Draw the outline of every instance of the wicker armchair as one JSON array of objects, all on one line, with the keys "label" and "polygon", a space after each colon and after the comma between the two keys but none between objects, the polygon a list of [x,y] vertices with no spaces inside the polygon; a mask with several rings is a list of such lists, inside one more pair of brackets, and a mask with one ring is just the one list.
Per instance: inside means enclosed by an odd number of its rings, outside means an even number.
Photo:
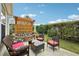
[{"label": "wicker armchair", "polygon": [[[29,55],[29,46],[28,45],[24,45],[24,42],[20,42],[22,41],[14,43],[13,43],[12,39],[8,36],[6,36],[2,41],[5,45],[11,57],[12,56],[20,56],[26,54],[27,54],[28,57]],[[18,46],[15,46],[16,45]]]},{"label": "wicker armchair", "polygon": [[48,44],[53,47],[53,52],[54,50],[54,49],[57,45],[59,49],[59,38],[60,37],[56,36],[54,37],[53,38],[48,40],[47,43],[47,47],[48,45]]}]

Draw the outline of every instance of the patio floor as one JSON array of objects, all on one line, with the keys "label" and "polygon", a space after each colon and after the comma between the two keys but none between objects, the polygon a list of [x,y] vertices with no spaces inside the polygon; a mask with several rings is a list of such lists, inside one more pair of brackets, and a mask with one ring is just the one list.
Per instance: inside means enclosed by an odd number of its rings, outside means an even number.
[{"label": "patio floor", "polygon": [[[45,42],[45,50],[44,51],[42,50],[36,55],[39,56],[79,56],[79,54],[74,53],[64,49],[60,48],[61,49],[56,49],[54,52],[51,46],[48,46],[48,48],[46,43]],[[4,51],[3,56],[9,56],[9,55],[4,45],[4,48],[3,48],[5,52]],[[30,48],[29,52],[30,56],[35,56],[35,54]],[[25,56],[26,56],[26,55],[25,54]]]}]

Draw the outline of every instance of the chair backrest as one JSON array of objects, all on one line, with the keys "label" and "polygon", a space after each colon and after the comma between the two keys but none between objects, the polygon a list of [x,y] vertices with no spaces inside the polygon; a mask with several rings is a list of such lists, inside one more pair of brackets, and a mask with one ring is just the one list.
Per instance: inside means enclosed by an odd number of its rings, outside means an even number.
[{"label": "chair backrest", "polygon": [[59,42],[59,39],[61,39],[57,36],[55,36],[51,39],[54,40],[58,42]]},{"label": "chair backrest", "polygon": [[44,36],[45,35],[41,34],[38,36],[44,38]]},{"label": "chair backrest", "polygon": [[11,48],[12,42],[11,38],[8,36],[4,36],[6,37],[2,40],[3,42],[6,46],[6,47]]}]

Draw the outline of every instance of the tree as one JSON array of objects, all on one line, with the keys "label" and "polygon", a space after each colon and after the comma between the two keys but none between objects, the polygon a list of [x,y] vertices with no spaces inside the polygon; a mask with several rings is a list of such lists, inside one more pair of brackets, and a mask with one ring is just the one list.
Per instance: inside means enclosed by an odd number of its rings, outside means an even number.
[{"label": "tree", "polygon": [[47,34],[48,27],[46,26],[48,25],[39,25],[41,26],[37,26],[36,29],[38,33],[42,33]]},{"label": "tree", "polygon": [[59,35],[58,34],[56,29],[55,28],[51,28],[53,29],[48,30],[48,36],[51,37]]}]

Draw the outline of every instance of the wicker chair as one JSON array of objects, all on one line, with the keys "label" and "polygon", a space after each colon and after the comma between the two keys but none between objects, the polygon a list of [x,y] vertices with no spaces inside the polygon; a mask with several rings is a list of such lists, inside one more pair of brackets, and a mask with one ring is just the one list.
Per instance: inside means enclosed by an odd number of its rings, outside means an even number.
[{"label": "wicker chair", "polygon": [[54,49],[57,45],[59,49],[59,38],[60,37],[56,36],[54,37],[53,38],[48,40],[47,43],[47,47],[48,45],[48,44],[53,47],[53,52],[54,50]]},{"label": "wicker chair", "polygon": [[37,38],[37,40],[42,41],[44,41],[44,35],[40,34]]},{"label": "wicker chair", "polygon": [[[29,46],[25,45],[19,45],[24,43],[20,41],[20,42],[13,43],[12,39],[8,36],[6,36],[2,41],[5,45],[11,57],[12,56],[19,56],[27,54],[28,57],[29,55]],[[14,45],[18,44],[16,45],[18,45],[17,48],[13,48]]]}]

